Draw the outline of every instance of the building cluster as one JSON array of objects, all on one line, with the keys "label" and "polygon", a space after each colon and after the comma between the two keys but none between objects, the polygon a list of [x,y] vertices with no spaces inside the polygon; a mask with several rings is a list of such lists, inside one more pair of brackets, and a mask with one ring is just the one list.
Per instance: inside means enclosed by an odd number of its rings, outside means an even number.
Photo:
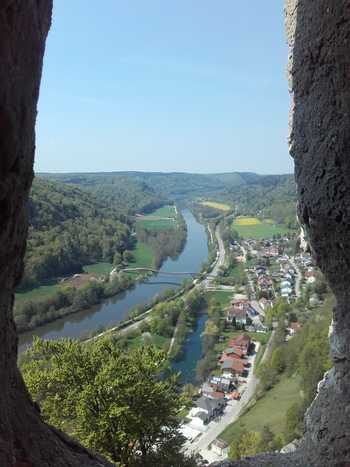
[{"label": "building cluster", "polygon": [[255,266],[254,270],[256,277],[256,286],[261,296],[265,296],[267,298],[273,299],[275,295],[272,279],[267,268],[264,264],[259,264]]},{"label": "building cluster", "polygon": [[237,329],[245,330],[251,332],[267,332],[268,329],[264,325],[262,321],[264,316],[260,316],[259,307],[253,305],[246,295],[239,295],[243,298],[235,298],[231,303],[231,307],[227,310],[226,319],[227,324],[231,325]]},{"label": "building cluster", "polygon": [[249,359],[253,347],[251,339],[247,334],[242,334],[229,341],[228,347],[223,350],[218,359],[218,370],[217,374],[212,376],[205,382],[201,385],[201,397],[195,401],[195,405],[190,411],[187,418],[190,418],[190,427],[204,430],[206,425],[211,421],[221,416],[224,410],[228,400],[236,400],[240,399],[241,393],[246,382],[245,378],[248,376],[251,363]]}]

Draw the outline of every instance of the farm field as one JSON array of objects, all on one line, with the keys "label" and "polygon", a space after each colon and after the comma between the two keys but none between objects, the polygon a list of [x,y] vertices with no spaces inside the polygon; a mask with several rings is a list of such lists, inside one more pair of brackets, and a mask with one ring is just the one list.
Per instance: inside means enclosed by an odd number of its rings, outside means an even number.
[{"label": "farm field", "polygon": [[153,230],[166,230],[175,227],[177,224],[177,214],[175,206],[171,205],[167,205],[169,206],[164,206],[146,215],[138,216],[135,221],[146,228]]},{"label": "farm field", "polygon": [[230,210],[232,208],[228,205],[223,203],[212,201],[203,201],[199,204],[201,204],[204,206],[206,206],[215,209],[226,212]]},{"label": "farm field", "polygon": [[272,220],[270,219],[259,220],[258,218],[248,217],[240,217],[233,220],[232,227],[241,237],[257,239],[271,238],[274,235],[286,235],[291,232],[286,226],[274,224]]},{"label": "farm field", "polygon": [[158,210],[153,211],[150,215],[154,216],[163,217],[171,217],[175,218],[176,216],[176,211],[175,206],[171,205],[167,205],[157,209]]},{"label": "farm field", "polygon": [[142,267],[152,267],[153,263],[154,255],[151,247],[141,242],[137,242],[136,247],[132,252],[133,256],[134,256],[134,260],[130,262],[128,266],[133,268]]},{"label": "farm field", "polygon": [[221,433],[220,438],[230,443],[238,436],[242,430],[262,432],[264,426],[268,425],[274,434],[282,434],[285,430],[286,412],[293,403],[300,401],[300,380],[298,376],[294,376],[289,378],[285,377],[278,383],[260,399],[244,414],[237,421],[230,425]]}]

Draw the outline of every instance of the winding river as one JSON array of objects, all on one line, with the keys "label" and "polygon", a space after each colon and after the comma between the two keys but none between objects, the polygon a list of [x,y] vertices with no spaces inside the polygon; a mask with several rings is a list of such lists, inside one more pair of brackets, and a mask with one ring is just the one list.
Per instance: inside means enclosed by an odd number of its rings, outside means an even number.
[{"label": "winding river", "polygon": [[[19,352],[23,351],[32,341],[34,335],[47,339],[53,339],[65,337],[79,337],[84,334],[100,327],[111,327],[127,317],[131,309],[140,304],[148,303],[157,294],[169,288],[178,288],[185,276],[164,276],[159,274],[154,276],[147,282],[138,284],[133,288],[99,304],[93,307],[62,318],[19,336]],[[161,272],[199,272],[202,264],[206,261],[208,256],[207,239],[205,228],[195,218],[189,210],[184,210],[182,213],[187,224],[187,239],[184,249],[176,260],[167,259],[161,267]],[[167,281],[171,278],[171,284]]]}]

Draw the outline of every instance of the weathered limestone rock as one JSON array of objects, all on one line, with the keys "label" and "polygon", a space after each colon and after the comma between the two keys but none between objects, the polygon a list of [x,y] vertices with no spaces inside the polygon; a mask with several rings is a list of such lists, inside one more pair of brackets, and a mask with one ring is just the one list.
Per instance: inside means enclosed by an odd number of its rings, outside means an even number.
[{"label": "weathered limestone rock", "polygon": [[52,0],[0,0],[0,7],[0,467],[56,467],[106,466],[111,464],[97,458],[61,433],[43,423],[37,410],[30,400],[16,365],[17,355],[17,336],[12,316],[13,290],[21,277],[27,230],[27,223],[25,207],[33,176],[33,162],[35,146],[35,136],[34,131],[37,103],[45,43],[51,20]]},{"label": "weathered limestone rock", "polygon": [[290,152],[295,162],[295,173],[298,189],[298,211],[312,249],[313,255],[326,277],[337,299],[332,328],[331,345],[334,367],[319,385],[317,397],[307,412],[305,419],[305,435],[298,452],[288,458],[276,455],[269,460],[263,457],[236,462],[216,464],[223,466],[277,466],[302,465],[306,467],[345,467],[350,465],[350,46],[350,0],[286,0],[286,29],[290,48],[289,67],[289,80],[292,97],[290,131]]},{"label": "weathered limestone rock", "polygon": [[350,259],[350,59],[350,2],[345,0],[331,2],[324,0],[311,1],[303,0],[292,0],[287,2],[287,31],[291,54],[289,65],[290,86],[293,98],[291,121],[290,151],[294,159],[299,203],[298,212],[307,232],[313,255],[326,277],[337,298],[337,304],[334,311],[333,330],[331,341],[332,354],[335,366],[319,386],[319,394],[306,415],[306,431],[303,447],[309,465],[345,465],[350,463]]}]

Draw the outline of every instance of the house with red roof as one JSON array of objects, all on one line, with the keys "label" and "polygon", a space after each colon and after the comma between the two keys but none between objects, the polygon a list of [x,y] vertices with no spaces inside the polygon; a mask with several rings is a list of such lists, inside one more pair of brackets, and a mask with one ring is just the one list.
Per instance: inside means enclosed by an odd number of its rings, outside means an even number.
[{"label": "house with red roof", "polygon": [[231,358],[227,357],[222,361],[221,366],[221,368],[222,372],[226,374],[230,374],[233,376],[242,376],[246,375],[247,371],[246,367],[243,360],[235,358]]},{"label": "house with red roof", "polygon": [[241,350],[245,356],[249,353],[249,349],[251,344],[251,338],[246,334],[241,334],[229,342],[229,347],[235,349]]}]

